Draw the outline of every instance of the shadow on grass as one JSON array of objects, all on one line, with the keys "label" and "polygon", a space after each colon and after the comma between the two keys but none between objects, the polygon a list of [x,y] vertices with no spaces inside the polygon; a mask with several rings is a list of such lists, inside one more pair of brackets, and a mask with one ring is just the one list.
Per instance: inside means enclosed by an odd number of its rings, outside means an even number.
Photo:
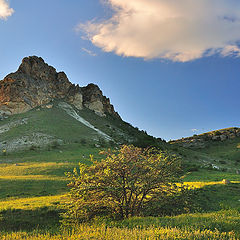
[{"label": "shadow on grass", "polygon": [[61,194],[66,192],[67,188],[67,181],[51,180],[46,180],[36,179],[32,178],[34,179],[14,179],[0,180],[1,191],[0,192],[0,199],[4,199],[14,197],[38,197],[52,195],[56,195]]},{"label": "shadow on grass", "polygon": [[240,183],[232,183],[225,185],[221,184],[205,186],[205,187],[197,189],[187,189],[185,188],[175,194],[157,199],[151,202],[143,213],[143,216],[151,216],[155,217],[164,216],[175,216],[180,214],[189,213],[200,213],[234,209],[240,212]]},{"label": "shadow on grass", "polygon": [[228,232],[235,231],[237,238],[235,239],[240,239],[240,184],[233,183],[226,185],[216,185],[206,186],[201,189],[190,190],[182,194],[177,195],[171,198],[167,198],[164,200],[153,203],[149,210],[141,217],[136,217],[116,222],[111,222],[112,226],[134,228],[146,228],[154,226],[156,227],[173,228],[179,228],[183,230],[186,229],[190,231],[197,230],[202,230],[209,229],[213,231],[216,229],[221,232]]},{"label": "shadow on grass", "polygon": [[240,211],[240,184],[238,183],[232,183],[226,185],[222,184],[212,185],[206,186],[200,189],[195,190],[195,193],[193,198],[193,202],[198,203],[198,204],[204,212],[208,212],[222,210],[236,209],[236,210]]},{"label": "shadow on grass", "polygon": [[42,230],[46,230],[46,229],[50,231],[59,227],[59,222],[60,218],[59,214],[61,213],[57,210],[50,209],[46,207],[42,207],[44,208],[40,208],[33,210],[29,210],[15,209],[5,210],[0,213],[0,231],[7,232],[17,231],[21,230],[25,231]]}]

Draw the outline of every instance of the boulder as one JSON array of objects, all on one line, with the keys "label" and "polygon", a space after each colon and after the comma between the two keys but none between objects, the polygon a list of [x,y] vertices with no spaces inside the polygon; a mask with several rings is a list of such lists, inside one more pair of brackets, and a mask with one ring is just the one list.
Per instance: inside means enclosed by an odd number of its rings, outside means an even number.
[{"label": "boulder", "polygon": [[225,141],[227,138],[227,136],[225,135],[220,135],[220,139],[221,141]]}]

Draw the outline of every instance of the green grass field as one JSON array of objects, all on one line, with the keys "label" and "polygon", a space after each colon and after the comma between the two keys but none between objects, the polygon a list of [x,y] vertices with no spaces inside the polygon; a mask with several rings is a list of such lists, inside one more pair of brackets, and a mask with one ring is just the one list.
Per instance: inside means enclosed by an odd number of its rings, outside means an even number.
[{"label": "green grass field", "polygon": [[[60,203],[66,200],[67,186],[68,181],[64,174],[67,171],[72,171],[74,167],[77,167],[79,162],[90,164],[88,154],[94,154],[95,158],[101,158],[98,154],[99,149],[87,147],[81,147],[79,144],[75,143],[67,147],[61,146],[57,149],[41,151],[40,150],[12,153],[0,157],[0,239],[240,239],[240,176],[230,172],[225,172],[202,169],[196,172],[186,173],[182,180],[186,184],[191,188],[198,189],[196,201],[201,208],[201,212],[193,212],[176,216],[150,217],[134,218],[118,222],[104,220],[90,225],[84,224],[80,226],[73,232],[68,232],[60,228],[59,219]],[[221,183],[223,178],[228,179],[234,183],[227,185]]]}]

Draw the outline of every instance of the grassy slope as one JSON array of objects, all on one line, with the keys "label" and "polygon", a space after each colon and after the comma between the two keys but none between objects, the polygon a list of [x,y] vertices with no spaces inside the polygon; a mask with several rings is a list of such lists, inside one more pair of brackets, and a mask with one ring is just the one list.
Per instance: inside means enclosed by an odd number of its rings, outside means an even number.
[{"label": "grassy slope", "polygon": [[[223,142],[209,142],[207,147],[199,149],[189,149],[172,145],[171,149],[182,157],[184,161],[183,161],[185,169],[189,169],[198,168],[196,169],[205,168],[215,168],[215,166],[221,170],[219,171],[227,172],[236,173],[237,170],[240,170],[240,137],[234,139]],[[217,175],[224,175],[224,173],[219,173],[218,171]]]},{"label": "grassy slope", "polygon": [[[0,156],[0,217],[0,232],[3,231],[1,239],[7,235],[6,231],[22,230],[31,231],[38,229],[39,234],[47,232],[52,233],[59,231],[58,224],[59,219],[58,212],[58,205],[65,199],[64,195],[67,191],[67,180],[63,172],[72,170],[80,162],[90,164],[88,156],[93,153],[97,159],[101,157],[97,154],[100,149],[93,147],[95,133],[70,117],[58,108],[52,109],[43,109],[26,113],[22,115],[16,115],[9,119],[4,120],[2,124],[13,119],[19,119],[26,117],[30,119],[29,124],[20,126],[4,134],[0,138],[10,139],[22,134],[29,134],[35,130],[54,135],[57,138],[63,139],[65,144],[44,149],[40,149],[11,153],[7,153],[7,156]],[[166,240],[168,235],[173,238],[177,236],[181,239],[191,239],[183,237],[194,233],[200,239],[206,239],[206,235],[211,239],[225,239],[221,232],[229,232],[234,230],[240,238],[240,218],[239,214],[240,208],[240,176],[229,172],[213,171],[202,169],[198,171],[186,173],[183,180],[192,186],[204,189],[198,195],[197,202],[202,208],[203,213],[185,214],[173,217],[137,218],[110,224],[118,228],[113,230],[109,229],[109,238],[105,234],[100,227],[82,226],[78,233],[71,236],[65,233],[65,239],[82,239],[76,236],[84,236],[86,240],[89,236],[85,233],[91,231],[94,239],[113,239],[114,233],[118,233],[119,239],[134,239],[138,236],[143,238],[147,236],[153,237],[160,236]],[[204,159],[229,159],[231,166],[235,166],[238,142],[236,138],[224,146],[212,145],[207,149],[196,151],[181,149],[174,149],[190,162],[199,163]],[[79,113],[91,123],[108,134],[115,137],[119,141],[123,141],[125,136],[136,137],[143,133],[127,124],[109,117],[103,119],[97,116],[90,111],[84,110]],[[7,239],[21,239],[25,233],[10,234]],[[220,184],[223,177],[236,182],[230,185]],[[50,239],[49,235],[39,235],[35,234],[32,239]],[[135,227],[140,225],[143,230],[136,229],[132,231],[127,230]],[[87,143],[82,144],[81,139],[85,139]],[[28,240],[31,236],[26,233]],[[212,230],[206,233],[205,229]],[[215,229],[220,230],[219,234]],[[162,227],[163,229],[155,230]],[[226,239],[230,239],[229,235]]]},{"label": "grassy slope", "polygon": [[69,143],[73,142],[82,138],[86,138],[86,140],[91,139],[97,136],[93,130],[85,126],[65,113],[64,111],[58,108],[54,108],[52,109],[41,109],[38,111],[35,109],[26,113],[21,114],[12,116],[5,120],[1,122],[1,126],[2,125],[15,120],[26,118],[28,119],[28,123],[11,129],[11,130],[1,135],[1,140],[7,140],[15,138],[24,135],[28,135],[34,133],[32,132],[37,132],[44,133],[63,140],[64,141]]},{"label": "grassy slope", "polygon": [[226,164],[224,165],[228,166],[235,165],[235,166],[240,168],[240,137],[236,137],[235,139],[224,141],[226,142],[215,142],[209,143],[208,147],[197,151],[207,154],[212,157],[218,159],[223,160],[221,161],[226,161]]},{"label": "grassy slope", "polygon": [[[58,107],[58,102],[56,101],[52,109],[41,108],[37,108],[25,113],[12,116],[0,122],[0,127],[9,123],[18,121],[23,119],[27,119],[27,124],[24,124],[13,127],[8,131],[0,135],[0,142],[4,143],[7,150],[8,148],[8,142],[22,137],[23,136],[30,136],[34,133],[42,133],[40,134],[51,136],[52,140],[62,140],[62,144],[69,145],[76,143],[81,143],[90,146],[94,146],[94,144],[102,145],[106,145],[106,140],[95,131],[68,115],[65,111]],[[155,139],[155,140],[150,136],[127,123],[119,119],[114,118],[110,116],[100,117],[90,110],[88,109],[79,110],[75,109],[78,114],[97,128],[112,137],[113,141],[117,143],[146,142],[150,142],[154,141],[161,145],[168,145]],[[51,148],[51,143],[47,146]],[[110,146],[113,143],[109,143]],[[32,146],[28,146],[29,149]]]},{"label": "grassy slope", "polygon": [[222,142],[218,141],[209,141],[206,143],[206,147],[202,148],[196,148],[189,149],[180,147],[176,144],[171,144],[172,149],[179,153],[186,159],[188,163],[196,164],[200,166],[209,166],[209,164],[212,164],[228,171],[236,172],[238,168],[240,171],[240,136],[235,138],[226,140]]}]

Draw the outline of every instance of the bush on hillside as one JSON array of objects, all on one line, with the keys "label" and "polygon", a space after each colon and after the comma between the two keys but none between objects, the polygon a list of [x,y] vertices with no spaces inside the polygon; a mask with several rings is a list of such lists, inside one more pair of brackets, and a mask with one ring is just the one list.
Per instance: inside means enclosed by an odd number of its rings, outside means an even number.
[{"label": "bush on hillside", "polygon": [[224,160],[219,160],[219,163],[222,164],[226,164],[228,163]]},{"label": "bush on hillside", "polygon": [[155,138],[151,136],[145,135],[141,136],[138,136],[136,140],[133,143],[134,146],[141,148],[154,147],[159,146],[160,142],[160,141]]},{"label": "bush on hillside", "polygon": [[60,147],[60,143],[56,140],[54,140],[51,144],[51,148],[54,149],[56,149]]},{"label": "bush on hillside", "polygon": [[83,138],[83,139],[80,140],[81,145],[85,146],[87,144],[87,140]]},{"label": "bush on hillside", "polygon": [[165,197],[178,191],[177,187],[174,183],[179,180],[180,168],[180,160],[176,156],[165,153],[153,148],[143,150],[137,147],[124,145],[117,151],[113,151],[101,152],[107,157],[98,162],[92,160],[93,163],[90,167],[79,163],[79,169],[74,169],[73,173],[66,173],[70,180],[69,202],[66,206],[65,220],[76,223],[85,220],[89,220],[97,216],[108,216],[121,219],[127,218],[133,216],[141,216],[146,209],[150,206],[152,202],[159,201]]},{"label": "bush on hillside", "polygon": [[29,149],[29,150],[33,151],[37,150],[38,147],[35,145],[31,145]]}]

